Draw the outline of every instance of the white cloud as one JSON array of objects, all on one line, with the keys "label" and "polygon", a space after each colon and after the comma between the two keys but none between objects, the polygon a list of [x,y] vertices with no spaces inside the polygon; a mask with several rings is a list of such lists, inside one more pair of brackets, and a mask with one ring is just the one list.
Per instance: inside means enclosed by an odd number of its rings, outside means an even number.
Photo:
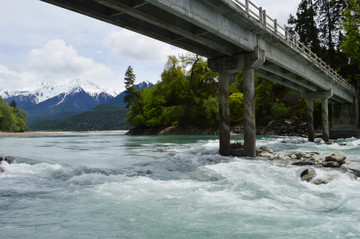
[{"label": "white cloud", "polygon": [[[42,48],[30,50],[25,60],[21,63],[10,69],[8,66],[0,66],[0,80],[2,87],[18,89],[33,87],[38,83],[44,81],[55,81],[77,79],[88,80],[98,84],[103,81],[110,81],[114,77],[111,69],[104,65],[96,62],[91,58],[80,56],[76,50],[70,45],[68,45],[62,40],[57,39],[47,42]],[[3,82],[12,82],[10,85]]]},{"label": "white cloud", "polygon": [[105,42],[114,55],[119,57],[126,58],[138,61],[150,61],[154,63],[165,63],[169,55],[176,55],[187,52],[185,51],[171,46],[167,44],[133,32],[126,30],[112,30],[106,39]]}]

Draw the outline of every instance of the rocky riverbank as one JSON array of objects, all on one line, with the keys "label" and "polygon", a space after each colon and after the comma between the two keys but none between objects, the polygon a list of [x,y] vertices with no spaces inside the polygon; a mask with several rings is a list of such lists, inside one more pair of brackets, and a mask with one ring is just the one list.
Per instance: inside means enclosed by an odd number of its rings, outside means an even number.
[{"label": "rocky riverbank", "polygon": [[[300,151],[292,152],[275,152],[265,146],[261,146],[261,147],[257,149],[257,159],[270,160],[276,161],[280,164],[288,166],[303,166],[307,167],[300,173],[301,180],[309,182],[317,185],[322,184],[326,184],[330,182],[336,178],[331,172],[331,170],[337,170],[347,174],[352,178],[356,180],[360,175],[360,163],[354,162],[346,161],[346,155],[342,151],[338,151],[330,153],[331,154],[322,155],[317,152],[304,152]],[[242,143],[237,142],[231,145],[231,154],[234,156],[244,156],[244,148]],[[317,177],[316,169],[320,168],[325,169],[329,171],[329,174],[324,177]],[[341,146],[352,146],[348,143],[344,142],[342,143],[337,143]]]},{"label": "rocky riverbank", "polygon": [[[191,126],[187,127],[177,126],[163,126],[161,127],[137,127],[132,129],[127,132],[127,135],[218,135],[218,127],[199,127]],[[257,135],[269,135],[290,136],[294,136],[307,137],[307,127],[306,122],[302,121],[295,117],[284,120],[276,120],[269,122],[269,124],[265,126],[257,126]],[[244,134],[244,129],[242,125],[231,127],[231,134]]]}]

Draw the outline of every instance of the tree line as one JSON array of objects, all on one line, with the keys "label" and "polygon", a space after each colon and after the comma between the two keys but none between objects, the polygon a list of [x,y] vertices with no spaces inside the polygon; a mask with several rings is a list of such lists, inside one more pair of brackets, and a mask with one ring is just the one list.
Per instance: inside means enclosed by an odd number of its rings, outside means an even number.
[{"label": "tree line", "polygon": [[300,41],[304,43],[314,52],[346,79],[357,88],[359,88],[360,68],[360,0],[336,0],[332,1],[324,0],[301,0],[295,15],[290,15],[288,22],[289,26],[287,29],[292,33],[296,35]]},{"label": "tree line", "polygon": [[[125,74],[126,95],[124,99],[129,109],[127,119],[130,124],[136,127],[150,127],[168,126],[193,127],[204,128],[217,126],[219,118],[218,113],[219,104],[218,99],[218,88],[217,73],[211,70],[204,59],[196,55],[169,56],[161,76],[161,80],[151,88],[147,88],[143,90],[138,90],[134,88],[135,78],[134,71],[130,65]],[[298,93],[279,84],[255,76],[256,110],[256,119],[258,125],[265,125],[273,119],[281,119],[295,115],[301,118],[305,116],[304,115],[306,105],[304,101],[299,97]],[[235,126],[243,123],[243,104],[242,72],[234,76],[229,90],[230,112],[230,117],[231,125]]]}]

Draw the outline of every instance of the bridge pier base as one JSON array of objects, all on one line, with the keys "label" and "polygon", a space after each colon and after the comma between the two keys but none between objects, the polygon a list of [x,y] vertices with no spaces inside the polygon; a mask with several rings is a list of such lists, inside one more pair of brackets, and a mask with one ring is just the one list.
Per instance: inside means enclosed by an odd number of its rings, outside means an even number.
[{"label": "bridge pier base", "polygon": [[356,97],[353,104],[331,104],[332,112],[331,124],[330,134],[331,138],[341,138],[356,137],[360,137],[359,122],[359,99]]},{"label": "bridge pier base", "polygon": [[328,104],[328,98],[326,98],[322,100],[322,117],[323,135],[323,139],[325,142],[329,142],[329,121]]},{"label": "bridge pier base", "polygon": [[255,96],[254,75],[255,69],[265,62],[265,52],[258,47],[256,47],[252,53],[241,54],[213,59],[208,59],[208,64],[211,69],[219,73],[219,147],[220,145],[219,153],[224,156],[230,155],[230,119],[229,96],[229,86],[231,74],[243,71],[244,105],[244,154],[247,156],[256,157],[256,134],[255,111]]},{"label": "bridge pier base", "polygon": [[325,142],[329,142],[329,121],[328,104],[328,100],[333,94],[332,90],[328,90],[330,91],[304,93],[304,96],[307,102],[307,115],[308,135],[308,139],[310,142],[314,142],[315,133],[314,128],[313,107],[313,101],[316,100],[322,100],[322,117],[323,135],[323,139]]},{"label": "bridge pier base", "polygon": [[314,124],[313,109],[313,100],[311,99],[306,99],[307,103],[307,119],[308,137],[308,141],[313,142],[314,142],[315,135]]},{"label": "bridge pier base", "polygon": [[243,102],[244,110],[243,108],[244,128],[244,145],[245,153],[247,156],[256,157],[256,132],[255,109],[255,95],[254,72],[254,68],[244,68],[243,73],[243,92],[244,98]]},{"label": "bridge pier base", "polygon": [[219,72],[219,142],[219,153],[224,156],[229,156],[230,154],[230,119],[229,96],[229,82],[230,74],[225,71],[221,71],[223,72]]}]

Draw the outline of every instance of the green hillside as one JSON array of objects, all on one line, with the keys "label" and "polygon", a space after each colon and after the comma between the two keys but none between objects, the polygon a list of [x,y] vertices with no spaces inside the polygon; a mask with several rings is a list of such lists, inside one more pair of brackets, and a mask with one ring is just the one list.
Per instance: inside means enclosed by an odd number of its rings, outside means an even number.
[{"label": "green hillside", "polygon": [[101,130],[124,130],[132,128],[126,123],[126,117],[128,110],[123,106],[119,106],[106,104],[102,104],[89,111],[73,115],[58,119],[43,120],[30,124],[30,129],[36,131],[40,130],[63,131],[78,131]]}]

